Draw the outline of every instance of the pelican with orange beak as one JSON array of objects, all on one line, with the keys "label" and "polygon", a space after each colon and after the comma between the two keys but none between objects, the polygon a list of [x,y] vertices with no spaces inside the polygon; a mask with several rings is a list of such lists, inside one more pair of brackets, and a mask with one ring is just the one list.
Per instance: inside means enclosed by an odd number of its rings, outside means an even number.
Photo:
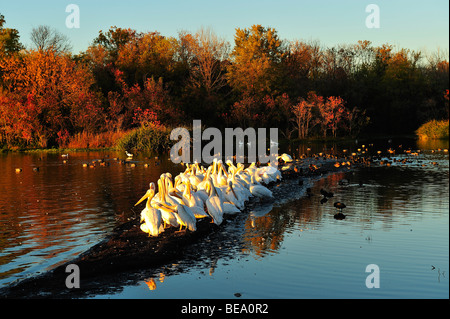
[{"label": "pelican with orange beak", "polygon": [[146,207],[142,210],[141,215],[141,222],[145,222],[140,225],[140,229],[144,232],[149,234],[149,236],[157,236],[165,230],[162,224],[162,219],[160,210],[157,209],[151,206],[151,201],[155,194],[155,184],[152,182],[149,189],[146,193],[135,205],[136,206],[146,199],[147,199]]}]

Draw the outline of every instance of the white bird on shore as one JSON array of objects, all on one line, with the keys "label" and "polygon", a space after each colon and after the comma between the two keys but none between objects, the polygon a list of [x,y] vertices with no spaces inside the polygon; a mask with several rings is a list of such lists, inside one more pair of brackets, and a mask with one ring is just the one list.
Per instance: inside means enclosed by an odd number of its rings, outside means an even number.
[{"label": "white bird on shore", "polygon": [[149,189],[146,193],[135,205],[136,206],[146,199],[147,199],[146,206],[141,213],[141,220],[140,218],[141,224],[144,220],[144,223],[140,225],[140,229],[144,232],[149,234],[149,236],[157,236],[165,230],[162,224],[162,219],[160,210],[156,209],[151,206],[151,201],[155,194],[155,184],[152,182]]},{"label": "white bird on shore", "polygon": [[240,201],[243,202],[247,201],[252,195],[248,188],[246,186],[242,179],[241,179],[236,175],[236,171],[233,171],[229,180],[232,184],[234,192]]},{"label": "white bird on shore", "polygon": [[283,154],[277,157],[277,159],[281,159],[285,162],[292,162],[293,160],[291,156],[285,153],[283,153]]},{"label": "white bird on shore", "polygon": [[196,231],[196,221],[194,216],[191,210],[186,205],[180,204],[179,204],[175,206],[162,203],[157,203],[156,205],[158,206],[161,211],[162,212],[173,213],[176,218],[181,230],[183,225],[187,228],[192,231]]},{"label": "white bird on shore", "polygon": [[220,160],[217,165],[218,165],[218,169],[217,178],[216,177],[217,185],[215,186],[223,186],[227,185],[227,182],[228,174],[224,168],[222,163]]},{"label": "white bird on shore", "polygon": [[[162,186],[160,192],[162,192],[159,200],[153,203],[154,207],[159,209],[164,220],[169,222],[172,226],[179,225],[181,230],[182,226],[186,226],[189,230],[194,231],[196,230],[196,220],[194,215],[191,210],[187,206],[183,204],[183,198],[178,196],[176,188],[171,187],[169,193],[172,195],[166,194],[167,190],[164,179],[170,177],[166,174],[162,174],[159,181],[161,186]],[[177,219],[174,223],[173,218]]]},{"label": "white bird on shore", "polygon": [[167,206],[166,200],[165,187],[163,182],[160,177],[157,183],[158,183],[158,194],[155,195],[151,201],[151,206],[155,208],[160,209],[161,213],[161,215],[164,225],[164,229],[168,225],[176,227],[180,226],[175,215],[173,211],[168,209],[162,209],[161,206],[165,207],[166,206]]},{"label": "white bird on shore", "polygon": [[177,205],[177,209],[176,213],[178,217],[179,221],[179,223],[187,228],[191,231],[196,231],[196,219],[194,214],[190,208],[189,207],[189,206],[182,204]]},{"label": "white bird on shore", "polygon": [[[191,217],[197,218],[201,218],[208,217],[207,213],[204,210],[204,209],[197,205],[193,196],[191,194],[191,201],[190,201],[182,194],[174,190],[171,190],[170,193],[171,196],[178,201],[178,204],[175,206],[182,205],[186,206],[186,210],[187,214],[192,215]],[[201,205],[203,206],[203,202]]]},{"label": "white bird on shore", "polygon": [[185,182],[185,188],[182,196],[186,201],[188,206],[190,207],[196,218],[201,218],[208,217],[208,215],[205,211],[203,207],[204,207],[204,202],[201,198],[197,193],[192,191],[191,186],[189,179],[188,178]]},{"label": "white bird on shore", "polygon": [[128,152],[129,151],[125,151],[126,154],[128,158],[132,158],[134,155],[133,154]]},{"label": "white bird on shore", "polygon": [[208,183],[209,193],[210,194],[206,202],[206,206],[209,214],[212,218],[214,223],[218,225],[222,223],[223,219],[223,215],[224,209],[223,204],[219,197],[211,179],[210,179]]},{"label": "white bird on shore", "polygon": [[271,191],[266,187],[265,186],[256,184],[254,180],[254,176],[252,176],[252,182],[249,189],[252,194],[252,195],[256,196],[260,198],[273,198],[273,195]]},{"label": "white bird on shore", "polygon": [[240,210],[243,210],[244,208],[244,202],[241,197],[239,197],[233,187],[233,185],[232,181],[229,181],[228,185],[229,185],[226,189],[224,193],[224,195],[227,201],[231,203]]}]

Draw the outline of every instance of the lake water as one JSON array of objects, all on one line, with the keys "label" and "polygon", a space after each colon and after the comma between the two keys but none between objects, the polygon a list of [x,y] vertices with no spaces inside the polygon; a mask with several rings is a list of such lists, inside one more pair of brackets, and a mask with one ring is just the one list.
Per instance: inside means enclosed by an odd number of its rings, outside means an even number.
[{"label": "lake water", "polygon": [[[126,274],[126,280],[104,284],[102,293],[94,292],[89,298],[259,298],[449,298],[449,166],[448,141],[434,141],[417,145],[415,141],[394,141],[390,144],[377,142],[371,147],[385,150],[389,147],[420,149],[418,156],[398,151],[391,159],[397,159],[390,166],[379,165],[333,174],[316,179],[301,187],[290,185],[294,189],[289,196],[282,196],[272,205],[259,206],[252,212],[238,215],[221,227],[219,232],[212,234],[186,250],[186,257],[155,269],[146,269]],[[0,288],[18,280],[44,272],[75,257],[104,238],[113,227],[139,214],[142,207],[134,208],[134,204],[145,192],[150,181],[156,181],[164,171],[177,175],[183,168],[173,164],[163,156],[156,158],[149,154],[137,154],[133,160],[137,166],[119,163],[112,158],[125,158],[120,152],[73,152],[66,158],[50,153],[0,153]],[[360,144],[342,145],[300,145],[291,154],[314,152],[337,152],[345,148],[350,152],[356,151]],[[377,274],[365,268],[372,264],[377,265],[379,272],[379,288],[367,288],[366,279]],[[338,200],[346,203],[345,220],[335,220],[333,203]],[[335,196],[321,205],[320,188],[333,192]],[[81,164],[102,158],[110,165],[86,167]],[[189,258],[192,251],[202,252],[201,257]],[[313,196],[308,197],[303,190],[311,186]],[[17,167],[23,168],[19,174],[14,171]],[[408,159],[407,164],[396,161]],[[345,178],[349,183],[338,183]]]}]

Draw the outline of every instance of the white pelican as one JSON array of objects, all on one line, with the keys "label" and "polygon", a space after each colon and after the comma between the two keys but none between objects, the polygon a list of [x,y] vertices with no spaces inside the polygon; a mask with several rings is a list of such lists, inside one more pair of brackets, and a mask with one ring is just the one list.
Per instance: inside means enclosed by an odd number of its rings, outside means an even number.
[{"label": "white pelican", "polygon": [[189,174],[187,174],[187,176],[189,179],[192,185],[196,186],[204,179],[204,175],[202,171],[197,162],[195,162],[195,163],[191,165]]},{"label": "white pelican", "polygon": [[273,181],[277,181],[278,178],[282,179],[281,178],[281,174],[278,170],[278,169],[272,166],[266,166],[258,169],[257,174],[261,176],[264,183],[268,184]]},{"label": "white pelican", "polygon": [[236,176],[236,178],[238,178],[242,181],[243,185],[247,188],[250,186],[251,182],[251,175],[247,172],[243,170],[244,165],[240,165],[237,170],[235,174]]},{"label": "white pelican", "polygon": [[218,185],[217,179],[218,175],[217,169],[218,165],[217,157],[213,159],[212,169],[209,175],[212,181],[215,186]]},{"label": "white pelican", "polygon": [[223,213],[224,209],[223,204],[218,195],[214,185],[210,178],[208,184],[209,192],[210,196],[208,198],[206,202],[206,206],[209,214],[212,218],[214,223],[218,225],[222,224],[223,218]]},{"label": "white pelican", "polygon": [[[225,170],[221,161],[219,161],[217,165],[218,165],[218,171],[216,179],[216,186],[226,186],[227,184],[227,180],[228,174]],[[222,174],[223,171],[225,175]]]},{"label": "white pelican", "polygon": [[291,156],[285,153],[283,153],[283,154],[277,157],[277,159],[281,159],[280,158],[285,162],[292,162],[293,160]]},{"label": "white pelican", "polygon": [[160,178],[157,183],[158,183],[158,187],[159,191],[158,194],[155,195],[151,201],[151,205],[152,207],[160,209],[161,213],[162,218],[164,223],[165,228],[168,224],[169,225],[173,226],[178,228],[179,224],[175,215],[172,210],[162,209],[161,210],[159,205],[163,203],[167,205],[166,202],[166,198],[164,182]]},{"label": "white pelican", "polygon": [[180,231],[182,228],[182,226],[187,226],[185,227],[192,231],[196,231],[196,220],[191,210],[185,205],[181,204],[175,205],[177,206],[169,205],[166,203],[157,203],[157,205],[161,211],[162,212],[169,212],[173,213],[176,217],[177,221],[180,226]]},{"label": "white pelican", "polygon": [[249,189],[252,194],[252,195],[256,196],[260,198],[273,198],[273,195],[271,191],[266,187],[261,185],[255,184],[254,177],[253,175],[252,177],[252,184],[251,184]]},{"label": "white pelican", "polygon": [[142,211],[140,217],[141,215],[141,222],[146,222],[140,225],[140,229],[144,232],[149,234],[149,236],[157,236],[165,230],[162,224],[162,219],[160,210],[156,209],[151,206],[151,201],[155,194],[155,184],[152,182],[149,189],[146,193],[135,205],[136,206],[142,202],[143,200],[147,199],[146,206]]},{"label": "white pelican", "polygon": [[[273,167],[271,162],[269,162],[267,167],[270,167],[272,171],[271,174],[273,176],[275,176],[276,180],[281,180],[282,178],[281,172],[279,171],[277,163],[276,165],[275,163]],[[274,172],[273,170],[274,168]]]},{"label": "white pelican", "polygon": [[229,202],[223,202],[223,209],[224,207],[223,213],[225,214],[229,214],[233,215],[240,212],[240,211],[233,203]]},{"label": "white pelican", "polygon": [[196,219],[194,214],[191,209],[187,206],[183,204],[178,204],[176,213],[179,219],[180,224],[185,226],[191,231],[196,231]]},{"label": "white pelican", "polygon": [[196,221],[195,216],[191,209],[187,206],[183,196],[179,194],[177,189],[173,187],[170,173],[160,175],[163,180],[163,184],[165,184],[163,200],[158,205],[161,211],[169,212],[173,213],[179,225],[181,231],[182,226],[186,226],[189,230],[194,231],[196,230]]},{"label": "white pelican", "polygon": [[252,195],[248,188],[247,189],[246,185],[239,176],[237,176],[235,171],[233,171],[233,172],[230,179],[229,178],[229,182],[232,182],[234,192],[237,196],[239,200],[239,201],[244,202],[248,200]]},{"label": "white pelican", "polygon": [[244,208],[244,202],[242,199],[242,197],[239,197],[234,190],[232,181],[230,180],[228,184],[229,185],[226,190],[225,189],[224,195],[227,201],[231,203],[235,206],[240,210],[243,210]]},{"label": "white pelican", "polygon": [[[171,218],[175,217],[177,225],[179,225],[181,230],[182,226],[186,226],[189,230],[194,231],[196,230],[196,223],[195,216],[189,208],[183,204],[183,198],[177,194],[177,189],[172,187],[169,191],[169,194],[166,194],[167,188],[165,187],[170,185],[170,175],[166,174],[162,174],[160,180],[163,179],[161,183],[162,187],[162,192],[160,201],[155,202],[155,207],[161,210],[162,217],[164,214]],[[169,180],[169,183],[165,184],[164,178]],[[171,222],[171,226],[176,223]]]},{"label": "white pelican", "polygon": [[207,185],[211,174],[212,166],[209,166],[207,170],[202,181],[199,184],[195,185],[197,188],[197,190],[202,190],[206,188],[206,184]]},{"label": "white pelican", "polygon": [[237,168],[229,158],[227,161],[226,159],[226,163],[229,167],[229,169],[236,170]]},{"label": "white pelican", "polygon": [[173,195],[174,194],[170,192],[173,190],[178,191],[173,185],[171,178],[171,174],[169,173],[163,173],[165,174],[161,174],[160,179],[162,180],[162,184],[164,188],[164,200],[170,205],[176,206],[179,202]]},{"label": "white pelican", "polygon": [[[183,194],[183,196],[187,202],[189,207],[193,207],[196,206],[202,209],[205,215],[206,217],[207,215],[203,210],[204,204],[204,202],[197,192],[193,191],[192,192],[192,187],[189,180],[185,180],[185,188]],[[200,217],[195,216],[198,218]]]},{"label": "white pelican", "polygon": [[[204,209],[199,206],[197,206],[195,202],[191,201],[188,200],[185,196],[180,194],[176,191],[171,189],[170,194],[170,195],[178,201],[178,205],[182,205],[186,206],[187,215],[188,214],[193,216],[191,217],[197,218],[201,218],[208,217],[207,213],[204,210]],[[194,199],[192,195],[191,199]],[[203,202],[202,205],[203,207]]]}]

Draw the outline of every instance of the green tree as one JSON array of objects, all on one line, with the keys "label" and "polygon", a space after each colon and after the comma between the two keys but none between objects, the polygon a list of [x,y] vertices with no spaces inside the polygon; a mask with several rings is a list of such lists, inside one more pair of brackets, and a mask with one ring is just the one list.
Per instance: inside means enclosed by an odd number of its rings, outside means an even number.
[{"label": "green tree", "polygon": [[23,47],[19,40],[20,37],[17,29],[5,28],[4,26],[6,22],[4,15],[0,14],[0,53],[10,54],[12,53],[19,52]]}]

